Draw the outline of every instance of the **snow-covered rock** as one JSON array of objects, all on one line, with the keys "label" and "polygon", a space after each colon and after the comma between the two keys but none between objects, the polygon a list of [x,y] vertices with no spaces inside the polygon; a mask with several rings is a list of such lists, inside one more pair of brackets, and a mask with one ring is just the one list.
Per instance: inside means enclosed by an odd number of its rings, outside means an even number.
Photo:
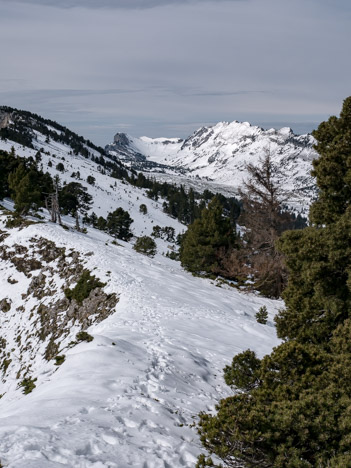
[{"label": "snow-covered rock", "polygon": [[291,129],[287,127],[277,130],[273,129],[265,130],[259,127],[251,125],[247,122],[235,122],[221,122],[213,126],[203,127],[198,130],[186,140],[160,138],[154,139],[144,137],[136,138],[120,133],[115,136],[113,144],[107,146],[106,150],[132,166],[145,171],[152,171],[157,176],[158,171],[164,179],[164,173],[173,174],[175,181],[178,174],[191,178],[198,178],[216,183],[217,189],[221,184],[226,194],[229,190],[236,194],[248,176],[246,168],[247,163],[259,164],[259,160],[269,153],[275,165],[279,167],[280,171],[277,182],[289,192],[289,205],[295,209],[306,214],[309,206],[316,193],[315,181],[310,174],[312,167],[312,162],[318,155],[313,147],[315,140],[311,135],[295,135]]}]

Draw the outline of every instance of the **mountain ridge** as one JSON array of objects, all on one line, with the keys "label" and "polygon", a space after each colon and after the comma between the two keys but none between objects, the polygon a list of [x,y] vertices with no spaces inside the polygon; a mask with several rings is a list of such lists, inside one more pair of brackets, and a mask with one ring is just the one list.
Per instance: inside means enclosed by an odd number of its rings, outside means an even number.
[{"label": "mountain ridge", "polygon": [[277,181],[289,191],[291,200],[290,204],[293,208],[306,214],[310,203],[316,194],[315,183],[310,173],[312,166],[312,161],[319,156],[314,149],[315,140],[311,134],[297,135],[288,127],[284,127],[278,130],[272,128],[268,130],[243,122],[234,121],[232,122],[220,122],[214,125],[201,127],[186,139],[170,138],[153,138],[144,137],[136,138],[123,133],[117,133],[112,144],[105,146],[106,151],[111,155],[118,158],[130,167],[147,172],[152,172],[157,179],[158,174],[185,175],[191,179],[198,179],[222,185],[226,189],[231,188],[236,195],[248,176],[246,169],[248,163],[257,164],[269,152],[273,162],[280,170],[281,174]]}]

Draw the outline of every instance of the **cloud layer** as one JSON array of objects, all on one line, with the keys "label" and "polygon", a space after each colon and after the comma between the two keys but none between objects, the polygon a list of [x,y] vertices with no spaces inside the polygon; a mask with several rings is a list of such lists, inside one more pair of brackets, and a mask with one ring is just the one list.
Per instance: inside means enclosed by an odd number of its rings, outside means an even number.
[{"label": "cloud layer", "polygon": [[[289,0],[241,0],[214,1],[150,0],[28,0],[21,3],[13,0],[0,0],[0,28],[1,58],[0,104],[26,109],[56,120],[102,145],[110,141],[117,130],[126,131],[136,136],[186,136],[202,125],[220,121],[243,120],[264,126],[265,122],[294,127],[294,123],[310,122],[310,127],[340,111],[342,100],[350,94],[351,61],[347,60],[351,40],[349,0],[294,0],[294,8]],[[44,4],[66,6],[66,8],[43,8]],[[90,8],[67,8],[84,4]]]},{"label": "cloud layer", "polygon": [[145,9],[163,6],[172,5],[192,4],[208,2],[228,2],[249,1],[247,0],[0,0],[1,1],[14,3],[33,4],[56,7],[57,8],[72,8],[76,7],[91,8],[126,9]]}]

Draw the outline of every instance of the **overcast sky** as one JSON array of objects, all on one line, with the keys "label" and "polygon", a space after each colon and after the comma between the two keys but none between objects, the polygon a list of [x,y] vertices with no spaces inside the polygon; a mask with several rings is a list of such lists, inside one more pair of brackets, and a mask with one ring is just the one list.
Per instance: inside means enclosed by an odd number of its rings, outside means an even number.
[{"label": "overcast sky", "polygon": [[350,57],[351,35],[351,0],[22,0],[0,0],[0,32],[1,48],[0,77],[0,104],[26,109],[55,120],[102,145],[109,143],[117,131],[126,132],[136,136],[187,136],[200,126],[221,121],[244,120],[264,126],[290,126],[297,131],[310,130],[330,115],[339,113],[344,98],[351,94],[351,62]]}]

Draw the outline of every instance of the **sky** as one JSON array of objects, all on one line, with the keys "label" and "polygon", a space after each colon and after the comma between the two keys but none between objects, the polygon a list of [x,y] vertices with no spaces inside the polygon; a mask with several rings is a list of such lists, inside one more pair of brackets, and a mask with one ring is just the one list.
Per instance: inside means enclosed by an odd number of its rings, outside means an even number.
[{"label": "sky", "polygon": [[134,136],[167,137],[186,137],[199,127],[223,121],[245,121],[265,127],[291,126],[298,134],[310,131],[331,115],[339,115],[343,100],[351,94],[351,62],[349,58],[351,42],[351,0],[21,0],[0,0],[0,104],[27,110],[57,121],[100,145],[111,142],[116,132],[125,132]]}]

